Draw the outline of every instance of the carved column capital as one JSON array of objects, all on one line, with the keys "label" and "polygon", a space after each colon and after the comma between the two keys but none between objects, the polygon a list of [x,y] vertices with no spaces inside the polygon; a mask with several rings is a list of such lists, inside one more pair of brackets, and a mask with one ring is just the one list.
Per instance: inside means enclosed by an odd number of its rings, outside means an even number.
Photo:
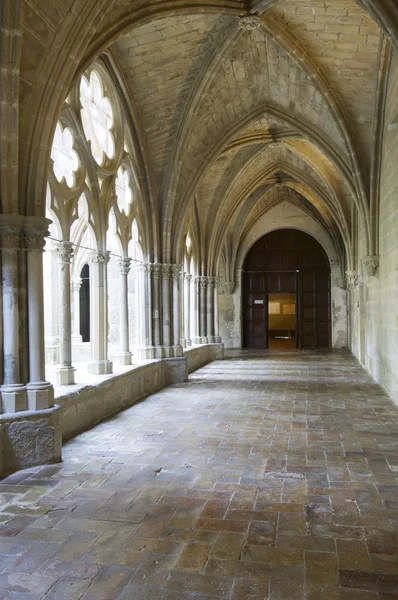
[{"label": "carved column capital", "polygon": [[153,274],[153,278],[158,280],[162,278],[163,269],[163,265],[159,263],[152,263],[151,266],[151,273]]},{"label": "carved column capital", "polygon": [[132,259],[128,257],[122,257],[122,258],[118,260],[117,265],[118,263],[119,272],[124,275],[128,275],[130,271],[131,267]]},{"label": "carved column capital", "polygon": [[224,282],[224,292],[227,294],[232,294],[234,290],[235,285],[234,281],[228,281]]},{"label": "carved column capital", "polygon": [[186,273],[184,273],[184,278],[188,285],[191,283],[193,279],[193,275]]},{"label": "carved column capital", "polygon": [[153,265],[150,263],[142,263],[139,267],[142,272],[146,274],[151,274],[153,270]]},{"label": "carved column capital", "polygon": [[207,276],[198,276],[197,279],[199,286],[203,289],[207,288],[208,283],[208,279]]},{"label": "carved column capital", "polygon": [[67,241],[62,241],[64,242],[59,242],[55,248],[56,254],[57,252],[59,262],[62,264],[70,264],[72,257],[73,259],[74,251],[73,246],[71,242]]},{"label": "carved column capital", "polygon": [[246,31],[251,31],[259,29],[262,25],[261,20],[259,17],[252,15],[245,15],[245,16],[240,17],[238,27],[239,25],[239,29]]},{"label": "carved column capital", "polygon": [[88,261],[90,265],[97,264],[106,264],[109,262],[110,258],[110,251],[93,251],[89,253],[88,257]]},{"label": "carved column capital", "polygon": [[370,277],[375,276],[378,270],[379,266],[379,256],[375,255],[371,256],[366,256],[362,259],[362,263],[364,270],[368,277]]},{"label": "carved column capital", "polygon": [[9,226],[0,227],[1,243],[1,247],[2,251],[16,251],[20,249],[21,237],[21,230],[19,227]]},{"label": "carved column capital", "polygon": [[171,279],[173,275],[173,265],[169,264],[163,264],[161,265],[162,271],[162,278],[165,279]]},{"label": "carved column capital", "polygon": [[179,281],[181,277],[182,270],[182,266],[180,265],[174,264],[176,265],[171,265],[172,277],[174,281]]},{"label": "carved column capital", "polygon": [[359,277],[358,272],[359,271],[353,270],[349,271],[346,271],[346,276],[347,286],[348,288],[352,288],[358,285],[359,281]]},{"label": "carved column capital", "polygon": [[46,226],[34,226],[30,227],[25,227],[24,229],[25,245],[27,250],[37,252],[43,252],[44,247],[45,243],[45,238],[50,234]]}]

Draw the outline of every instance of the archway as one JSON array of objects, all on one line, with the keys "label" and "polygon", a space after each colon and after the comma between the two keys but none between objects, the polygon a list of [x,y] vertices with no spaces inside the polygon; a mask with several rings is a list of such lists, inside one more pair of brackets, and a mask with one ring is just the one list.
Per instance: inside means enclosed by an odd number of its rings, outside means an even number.
[{"label": "archway", "polygon": [[281,343],[288,347],[307,348],[327,348],[331,346],[331,292],[330,269],[328,258],[323,248],[312,236],[294,229],[281,229],[267,234],[261,238],[252,246],[245,259],[242,278],[243,334],[243,346],[249,348],[267,348],[275,344],[274,340],[290,340]]}]

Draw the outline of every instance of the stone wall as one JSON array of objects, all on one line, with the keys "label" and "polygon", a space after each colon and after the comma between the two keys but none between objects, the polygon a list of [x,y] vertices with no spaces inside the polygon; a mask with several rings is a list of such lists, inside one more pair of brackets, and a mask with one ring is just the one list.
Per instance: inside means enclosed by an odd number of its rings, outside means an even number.
[{"label": "stone wall", "polygon": [[[376,276],[368,276],[363,268],[363,263],[359,264],[359,277],[358,286],[351,292],[351,329],[352,351],[370,372],[377,382],[381,384],[398,404],[398,234],[398,168],[398,129],[388,129],[388,125],[393,121],[398,112],[398,57],[395,56],[392,61],[388,91],[381,172],[380,206],[379,213],[380,265]],[[364,254],[363,245],[364,233],[362,227],[359,227],[359,258],[363,261]]]}]

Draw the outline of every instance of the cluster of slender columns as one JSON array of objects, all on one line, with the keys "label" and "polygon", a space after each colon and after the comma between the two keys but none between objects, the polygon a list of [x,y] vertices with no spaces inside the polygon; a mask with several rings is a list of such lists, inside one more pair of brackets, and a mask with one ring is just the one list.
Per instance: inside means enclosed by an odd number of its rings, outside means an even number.
[{"label": "cluster of slender columns", "polygon": [[186,347],[192,344],[209,343],[220,343],[221,339],[219,335],[218,326],[218,296],[219,278],[212,276],[195,276],[185,273],[184,276],[184,321],[183,344]]},{"label": "cluster of slender columns", "polygon": [[[2,381],[1,390],[2,412],[8,413],[25,410],[38,410],[52,407],[54,398],[52,385],[45,380],[43,281],[42,254],[49,221],[46,219],[23,217],[15,215],[0,215],[0,223],[2,266],[2,288],[1,297],[3,306],[2,339]],[[22,365],[28,365],[27,369]]]}]

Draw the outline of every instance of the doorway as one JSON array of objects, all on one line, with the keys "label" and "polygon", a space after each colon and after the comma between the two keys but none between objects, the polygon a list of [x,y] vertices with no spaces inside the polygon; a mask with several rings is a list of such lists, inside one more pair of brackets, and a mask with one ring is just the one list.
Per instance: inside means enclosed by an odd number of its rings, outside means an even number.
[{"label": "doorway", "polygon": [[297,328],[297,314],[296,307],[297,303],[296,294],[280,294],[268,294],[267,342],[268,348],[275,349],[293,349],[297,347],[297,338],[296,334]]},{"label": "doorway", "polygon": [[[329,260],[321,245],[311,236],[300,231],[292,229],[285,229],[272,232],[259,239],[252,247],[247,254],[242,275],[242,302],[243,348],[289,347],[294,348],[329,348],[331,339],[331,289]],[[268,326],[269,320],[272,325]]]}]

